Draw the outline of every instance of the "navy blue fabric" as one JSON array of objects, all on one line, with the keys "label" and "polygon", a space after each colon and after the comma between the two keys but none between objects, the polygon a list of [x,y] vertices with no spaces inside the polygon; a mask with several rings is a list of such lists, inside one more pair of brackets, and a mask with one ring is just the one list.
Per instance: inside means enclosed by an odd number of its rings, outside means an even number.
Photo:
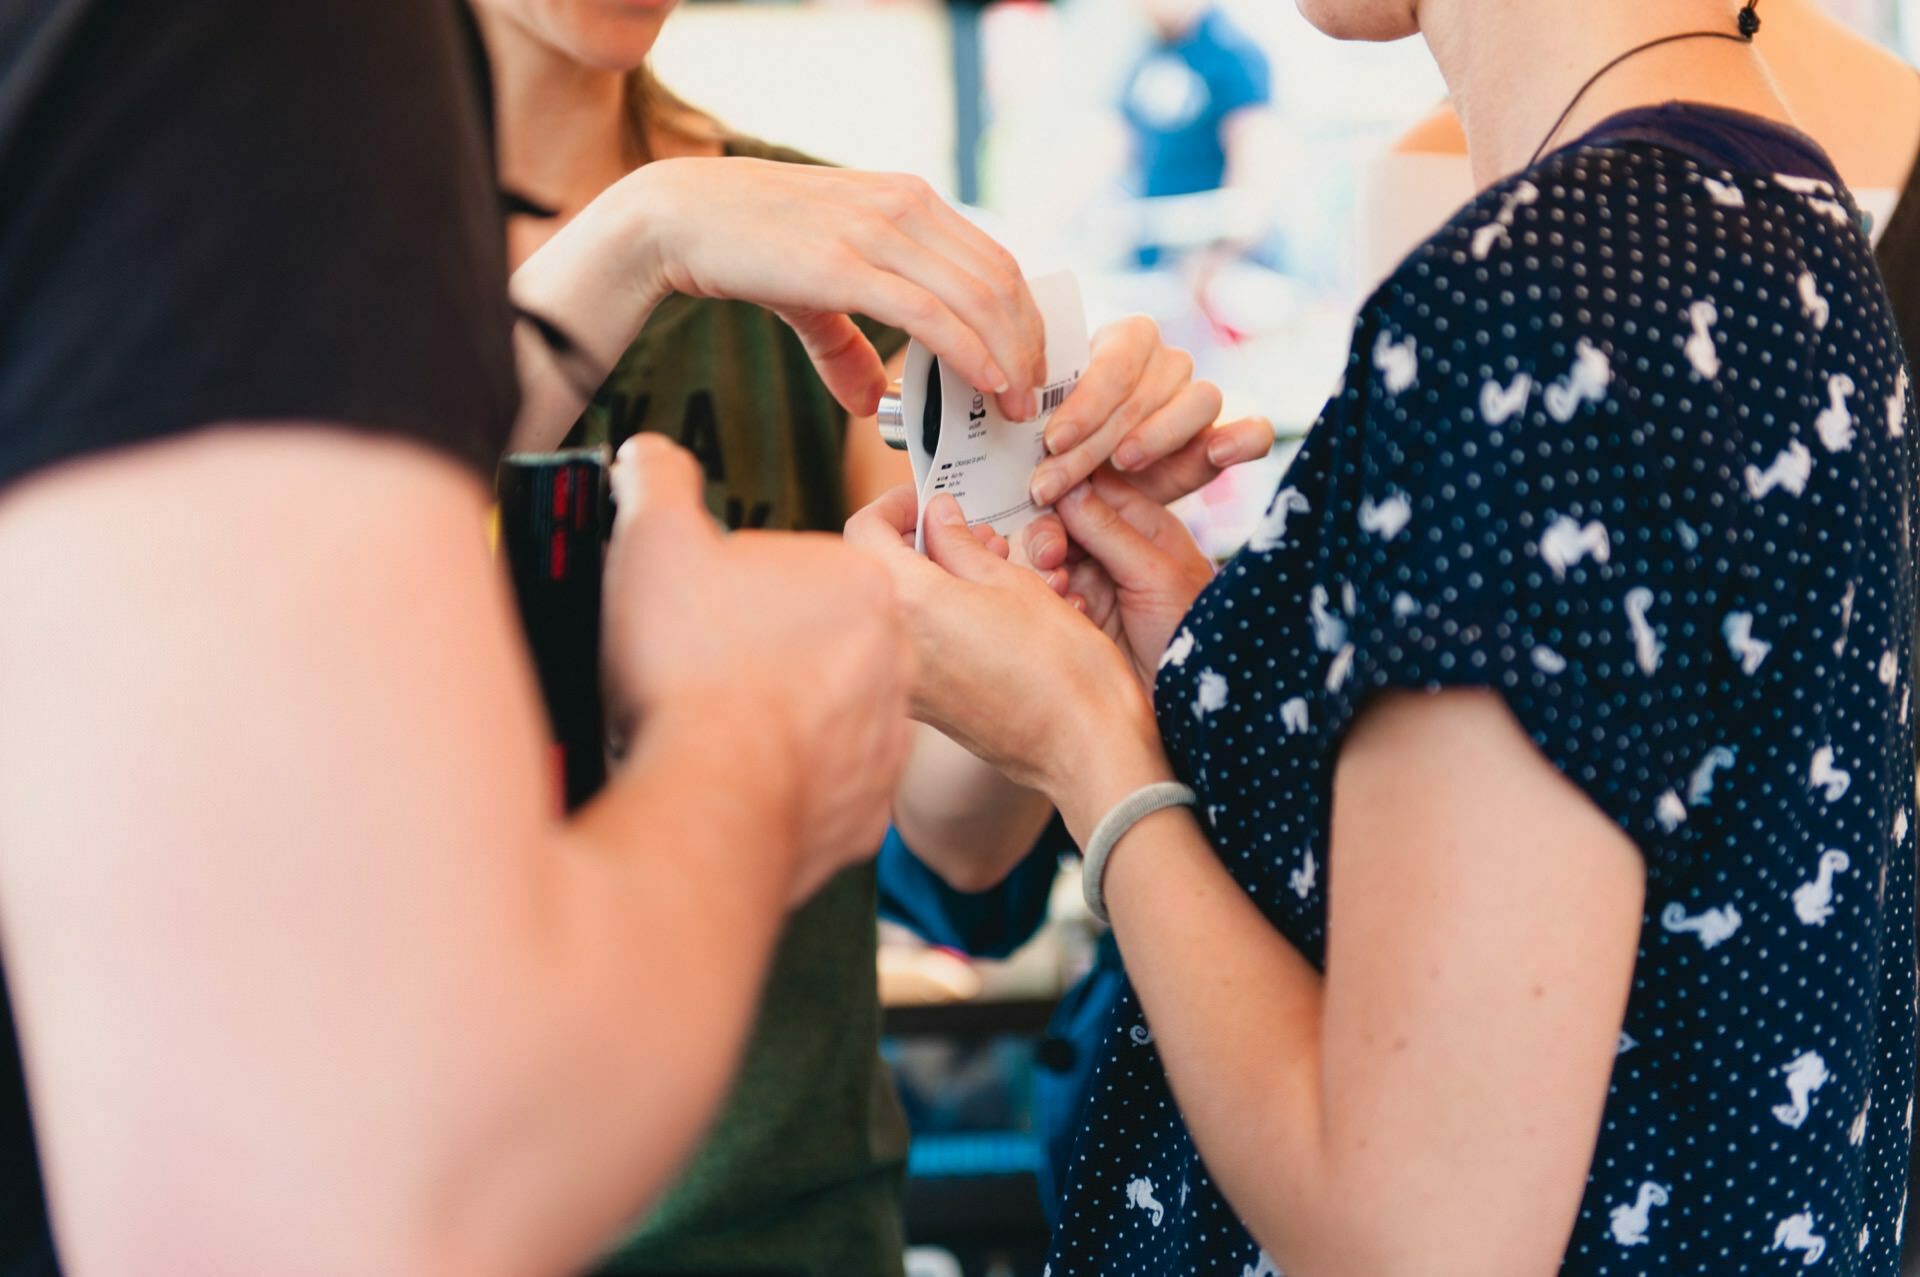
[{"label": "navy blue fabric", "polygon": [[1221,126],[1237,111],[1269,102],[1271,94],[1269,65],[1263,52],[1219,10],[1211,10],[1183,37],[1156,45],[1133,70],[1123,97],[1123,112],[1133,135],[1139,194],[1151,197],[1190,194],[1219,188],[1227,165]]},{"label": "navy blue fabric", "polygon": [[1689,156],[1701,164],[1756,173],[1775,173],[1824,180],[1837,186],[1843,182],[1826,151],[1808,135],[1777,122],[1749,113],[1709,104],[1675,101],[1613,114],[1583,136],[1579,145],[1616,145],[1636,142],[1666,148]]},{"label": "navy blue fabric", "polygon": [[[1636,143],[1570,148],[1483,193],[1402,264],[1358,316],[1343,387],[1314,427],[1251,542],[1203,594],[1170,647],[1155,698],[1170,758],[1191,786],[1220,859],[1276,929],[1316,965],[1324,960],[1330,778],[1344,732],[1370,696],[1391,689],[1493,688],[1545,755],[1640,847],[1648,869],[1640,950],[1595,1154],[1561,1272],[1578,1274],[1895,1273],[1911,1124],[1915,1011],[1912,670],[1916,413],[1898,335],[1852,201],[1826,179],[1706,166],[1682,152]],[[1127,992],[1108,1031],[1051,1261],[1051,1276],[1272,1274],[1276,1269],[1224,1200],[1180,1118],[1136,998]]]}]

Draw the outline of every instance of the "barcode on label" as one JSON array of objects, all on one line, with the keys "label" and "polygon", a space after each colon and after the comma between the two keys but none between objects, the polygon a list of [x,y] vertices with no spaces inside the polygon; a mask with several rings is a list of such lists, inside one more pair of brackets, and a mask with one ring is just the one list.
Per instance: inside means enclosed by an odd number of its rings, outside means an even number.
[{"label": "barcode on label", "polygon": [[1045,389],[1042,393],[1040,412],[1045,413],[1051,412],[1061,405],[1077,383],[1077,377]]}]

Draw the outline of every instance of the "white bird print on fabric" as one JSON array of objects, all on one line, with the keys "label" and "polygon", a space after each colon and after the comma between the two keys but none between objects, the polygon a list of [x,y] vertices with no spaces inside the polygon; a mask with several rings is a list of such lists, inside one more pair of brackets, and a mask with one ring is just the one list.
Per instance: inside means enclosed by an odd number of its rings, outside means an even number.
[{"label": "white bird print on fabric", "polygon": [[1281,711],[1281,720],[1283,728],[1288,734],[1295,735],[1305,734],[1310,729],[1308,704],[1304,697],[1295,696],[1282,704]]},{"label": "white bird print on fabric", "polygon": [[1203,720],[1206,714],[1221,709],[1227,702],[1227,679],[1210,668],[1202,671],[1199,681],[1193,711],[1196,720]]},{"label": "white bird print on fabric", "polygon": [[1651,675],[1657,671],[1664,648],[1647,618],[1655,599],[1652,591],[1644,587],[1636,587],[1627,593],[1624,605],[1634,643],[1637,663],[1644,673]]},{"label": "white bird print on fabric", "polygon": [[1392,613],[1396,619],[1404,620],[1419,611],[1419,604],[1408,594],[1403,591],[1396,594],[1392,602]]},{"label": "white bird print on fabric", "polygon": [[1567,662],[1560,654],[1551,648],[1541,645],[1533,648],[1531,654],[1532,663],[1545,674],[1562,674],[1567,668]]},{"label": "white bird print on fabric", "polygon": [[1904,424],[1906,400],[1910,384],[1910,374],[1904,366],[1899,372],[1894,393],[1887,400],[1887,426],[1890,437],[1898,438],[1904,436]]},{"label": "white bird print on fabric", "polygon": [[1747,612],[1731,612],[1723,619],[1722,632],[1731,653],[1739,662],[1744,673],[1752,676],[1772,651],[1770,643],[1753,637],[1753,616]]},{"label": "white bird print on fabric", "polygon": [[1802,1252],[1801,1262],[1804,1267],[1816,1264],[1824,1254],[1826,1243],[1824,1237],[1814,1232],[1814,1218],[1810,1212],[1801,1212],[1781,1220],[1776,1228],[1771,1249]]},{"label": "white bird print on fabric", "polygon": [[1315,884],[1317,875],[1317,865],[1310,847],[1305,853],[1302,866],[1290,872],[1288,881],[1290,888],[1298,898],[1305,900],[1311,893]]},{"label": "white bird print on fabric", "polygon": [[1726,207],[1741,208],[1745,206],[1744,195],[1738,186],[1721,182],[1709,176],[1702,175],[1701,180],[1715,203]]},{"label": "white bird print on fabric", "polygon": [[1832,914],[1833,884],[1834,875],[1849,870],[1851,860],[1845,851],[1830,848],[1821,854],[1815,879],[1801,884],[1791,893],[1796,914],[1802,923],[1808,925],[1823,925]]},{"label": "white bird print on fabric", "polygon": [[1381,371],[1385,387],[1389,393],[1397,395],[1412,386],[1417,378],[1418,366],[1417,342],[1410,336],[1396,344],[1384,330],[1376,340],[1373,354],[1375,364]]},{"label": "white bird print on fabric", "polygon": [[1505,388],[1495,379],[1490,379],[1483,385],[1480,398],[1481,413],[1489,426],[1499,426],[1523,410],[1529,399],[1533,382],[1530,374],[1521,371]]},{"label": "white bird print on fabric", "polygon": [[1715,380],[1720,372],[1721,364],[1710,330],[1719,318],[1717,308],[1711,300],[1696,300],[1687,311],[1692,330],[1684,345],[1684,352],[1695,372],[1704,380]]},{"label": "white bird print on fabric", "polygon": [[1390,542],[1404,530],[1412,515],[1411,505],[1403,494],[1393,493],[1377,504],[1370,499],[1362,499],[1356,516],[1362,531],[1380,536]]},{"label": "white bird print on fabric", "polygon": [[1355,647],[1349,643],[1341,648],[1330,663],[1325,685],[1328,691],[1336,691],[1343,685],[1350,673],[1355,659]]},{"label": "white bird print on fabric", "polygon": [[1683,548],[1689,552],[1697,550],[1700,543],[1699,533],[1688,523],[1684,519],[1676,521],[1676,534]]},{"label": "white bird print on fabric", "polygon": [[1667,904],[1661,915],[1661,925],[1667,932],[1675,934],[1691,933],[1697,936],[1703,949],[1711,949],[1724,942],[1737,932],[1741,924],[1741,916],[1734,906],[1729,905],[1708,909],[1697,915],[1688,916],[1683,906],[1677,902]]},{"label": "white bird print on fabric", "polygon": [[1724,745],[1711,748],[1691,774],[1687,791],[1687,801],[1690,806],[1704,806],[1709,804],[1716,772],[1733,766],[1737,759],[1736,750]]},{"label": "white bird print on fabric", "polygon": [[1843,655],[1850,629],[1856,595],[1857,583],[1850,580],[1841,603],[1841,634],[1832,647],[1836,656]]},{"label": "white bird print on fabric", "polygon": [[1845,402],[1855,391],[1854,383],[1847,374],[1834,374],[1828,378],[1829,406],[1820,413],[1815,422],[1816,430],[1824,446],[1832,453],[1850,449],[1854,436],[1853,417]]},{"label": "white bird print on fabric", "polygon": [[1883,653],[1877,669],[1877,676],[1884,686],[1890,689],[1894,686],[1898,676],[1899,667],[1897,658],[1891,649],[1886,649]]},{"label": "white bird print on fabric", "polygon": [[1846,209],[1835,197],[1836,193],[1832,184],[1822,180],[1786,174],[1775,174],[1775,180],[1784,188],[1806,197],[1806,203],[1816,211],[1826,216],[1838,226],[1846,226],[1853,220]]},{"label": "white bird print on fabric", "polygon": [[1849,1126],[1848,1137],[1849,1143],[1856,1147],[1863,1146],[1866,1135],[1867,1125],[1871,1102],[1871,1093],[1869,1090],[1859,1112]]},{"label": "white bird print on fabric", "polygon": [[1835,765],[1835,752],[1831,745],[1821,747],[1815,752],[1810,767],[1809,783],[1812,787],[1823,790],[1827,802],[1835,802],[1847,792],[1851,779],[1850,772]]},{"label": "white bird print on fabric", "polygon": [[1560,580],[1565,578],[1570,568],[1589,556],[1597,563],[1604,564],[1610,560],[1611,544],[1606,527],[1598,520],[1589,521],[1584,527],[1570,517],[1560,516],[1552,521],[1539,543],[1541,558]]},{"label": "white bird print on fabric", "polygon": [[1176,668],[1182,667],[1196,646],[1197,640],[1190,628],[1183,627],[1169,644],[1163,653],[1158,668],[1165,669],[1170,666]]},{"label": "white bird print on fabric", "polygon": [[1830,306],[1826,298],[1820,293],[1818,283],[1810,271],[1803,270],[1798,279],[1798,290],[1803,309],[1817,330],[1824,330],[1830,317]]},{"label": "white bird print on fabric", "polygon": [[1346,642],[1348,628],[1345,621],[1329,608],[1330,596],[1324,586],[1315,585],[1310,594],[1309,609],[1316,645],[1321,651],[1334,651]]},{"label": "white bird print on fabric", "polygon": [[1751,464],[1745,468],[1745,478],[1750,495],[1756,500],[1764,498],[1777,488],[1796,496],[1803,494],[1812,469],[1812,453],[1796,439],[1777,456],[1774,462],[1764,471]]},{"label": "white bird print on fabric", "polygon": [[1611,381],[1611,365],[1607,355],[1586,338],[1580,338],[1576,345],[1575,361],[1569,372],[1546,387],[1543,398],[1548,413],[1556,422],[1565,423],[1571,420],[1584,402],[1598,403],[1604,400]]},{"label": "white bird print on fabric", "polygon": [[1270,1256],[1263,1250],[1259,1252],[1256,1264],[1243,1266],[1241,1277],[1284,1277]]},{"label": "white bird print on fabric", "polygon": [[1128,1206],[1148,1212],[1153,1226],[1157,1228],[1162,1224],[1164,1217],[1164,1207],[1155,1197],[1151,1179],[1139,1177],[1131,1180],[1126,1187]]},{"label": "white bird print on fabric", "polygon": [[1248,542],[1248,548],[1255,553],[1268,553],[1279,547],[1286,538],[1289,517],[1294,514],[1308,514],[1311,508],[1307,498],[1292,486],[1281,488],[1268,511],[1256,526]]},{"label": "white bird print on fabric", "polygon": [[1662,794],[1656,805],[1656,819],[1664,831],[1671,833],[1687,820],[1686,806],[1675,791],[1669,790]]},{"label": "white bird print on fabric", "polygon": [[1909,819],[1907,811],[1903,806],[1896,815],[1893,831],[1893,840],[1896,847],[1903,845],[1909,828]]},{"label": "white bird print on fabric", "polygon": [[1910,1190],[1903,1190],[1901,1207],[1895,1216],[1895,1242],[1897,1247],[1901,1244],[1904,1230],[1904,1218],[1907,1208]]},{"label": "white bird print on fabric", "polygon": [[1806,1051],[1778,1070],[1786,1076],[1790,1102],[1772,1106],[1772,1115],[1784,1125],[1799,1130],[1810,1114],[1813,1094],[1827,1083],[1831,1076],[1820,1054],[1816,1051]]},{"label": "white bird print on fabric", "polygon": [[1494,220],[1476,229],[1471,240],[1471,252],[1475,261],[1485,261],[1495,245],[1507,240],[1518,208],[1535,203],[1538,197],[1538,188],[1528,181],[1523,180],[1517,184],[1505,198]]},{"label": "white bird print on fabric", "polygon": [[1867,1249],[1869,1242],[1869,1226],[1863,1223],[1858,1239],[1857,1252],[1863,1252]]},{"label": "white bird print on fabric", "polygon": [[1666,1206],[1670,1200],[1668,1187],[1649,1181],[1640,1184],[1634,1203],[1613,1206],[1609,1214],[1611,1236],[1621,1246],[1646,1244],[1652,1206]]}]

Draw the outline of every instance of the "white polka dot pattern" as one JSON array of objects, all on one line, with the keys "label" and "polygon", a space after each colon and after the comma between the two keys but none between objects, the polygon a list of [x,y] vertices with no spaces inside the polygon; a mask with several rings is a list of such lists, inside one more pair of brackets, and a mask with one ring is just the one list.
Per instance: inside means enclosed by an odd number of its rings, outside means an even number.
[{"label": "white polka dot pattern", "polygon": [[[1909,699],[1914,607],[1912,392],[1870,251],[1832,186],[1706,168],[1675,152],[1641,145],[1570,150],[1486,193],[1404,263],[1359,316],[1344,387],[1317,424],[1253,541],[1197,602],[1160,673],[1156,699],[1171,757],[1200,795],[1220,857],[1275,926],[1316,964],[1324,959],[1328,775],[1342,735],[1366,696],[1387,688],[1496,688],[1547,757],[1635,840],[1649,865],[1640,955],[1591,1175],[1561,1271],[1575,1274],[1894,1273],[1910,1130],[1916,989],[1911,821],[1915,766]],[[1213,1186],[1182,1124],[1132,996],[1119,1007],[1077,1146],[1052,1273],[1241,1276],[1275,1271]]]}]

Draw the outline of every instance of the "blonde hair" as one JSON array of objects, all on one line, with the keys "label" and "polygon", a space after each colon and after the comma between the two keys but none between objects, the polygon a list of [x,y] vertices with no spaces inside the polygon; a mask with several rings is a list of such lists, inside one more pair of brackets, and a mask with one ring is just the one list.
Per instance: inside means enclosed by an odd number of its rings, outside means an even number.
[{"label": "blonde hair", "polygon": [[653,159],[650,133],[663,133],[696,144],[725,143],[734,137],[734,133],[712,116],[686,102],[662,84],[645,63],[627,74],[625,82],[625,103],[629,124],[629,143],[635,153],[630,158],[636,165]]}]

